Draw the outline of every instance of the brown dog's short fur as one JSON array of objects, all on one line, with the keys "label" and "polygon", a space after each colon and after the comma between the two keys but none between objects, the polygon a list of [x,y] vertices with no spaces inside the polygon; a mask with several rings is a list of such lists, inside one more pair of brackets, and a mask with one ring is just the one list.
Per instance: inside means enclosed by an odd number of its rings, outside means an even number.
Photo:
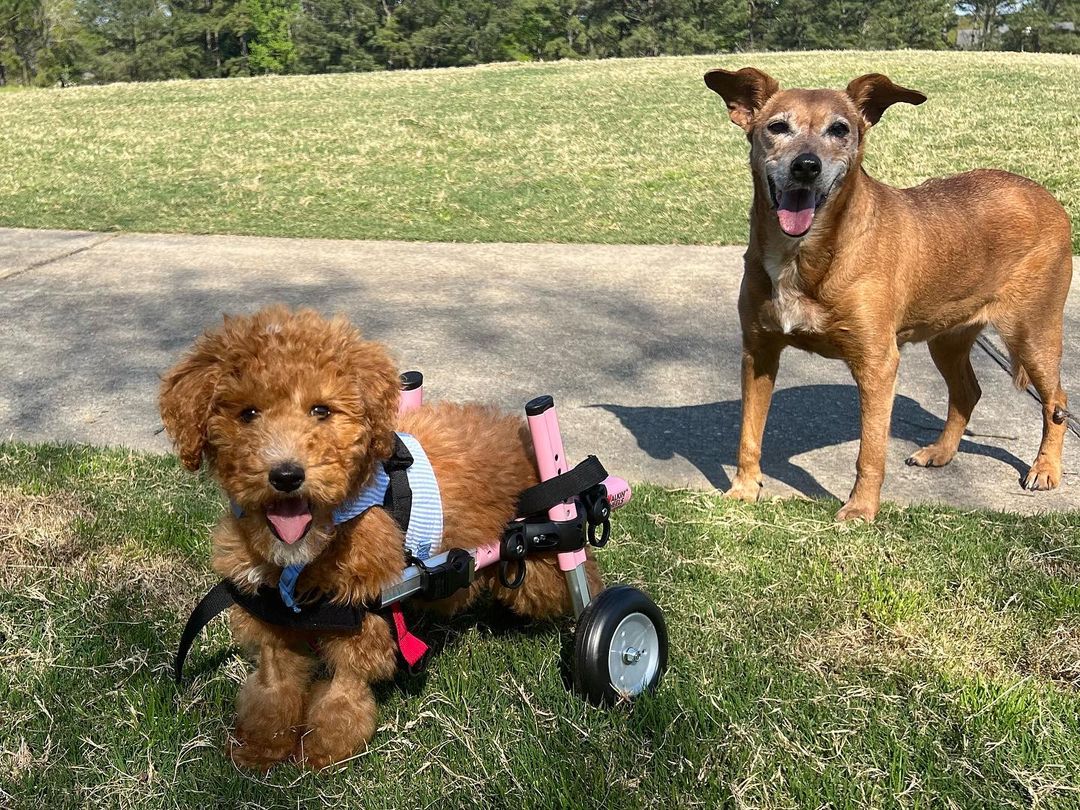
[{"label": "brown dog's short fur", "polygon": [[968,357],[976,337],[988,323],[995,326],[1012,353],[1015,383],[1022,388],[1030,378],[1044,403],[1042,444],[1023,485],[1030,489],[1052,489],[1060,483],[1065,425],[1055,418],[1055,409],[1068,407],[1059,379],[1064,307],[1072,275],[1070,223],[1063,208],[1042,186],[1004,171],[978,170],[900,190],[871,179],[861,167],[868,130],[894,102],[921,104],[926,98],[875,73],[854,79],[845,90],[781,90],[775,79],[751,67],[737,71],[713,70],[705,75],[706,85],[724,98],[732,121],[744,129],[749,141],[754,193],[739,310],[743,334],[742,391],[743,413],[737,472],[729,496],[756,501],[761,487],[761,442],[782,348],[790,346],[847,361],[859,390],[862,426],[855,487],[837,519],[873,518],[878,510],[901,343],[928,340],[931,356],[949,388],[948,418],[939,439],[907,459],[912,466],[941,466],[951,461],[981,392]]},{"label": "brown dog's short fur", "polygon": [[[443,548],[472,548],[498,539],[513,514],[519,494],[538,480],[525,421],[479,405],[434,404],[398,417],[399,375],[383,345],[365,340],[344,318],[326,320],[313,311],[271,307],[249,317],[227,317],[223,326],[200,337],[191,352],[164,376],[160,398],[161,416],[186,468],[197,470],[205,459],[226,493],[243,509],[243,516],[223,515],[213,534],[212,566],[217,573],[251,592],[264,584],[276,584],[284,564],[306,563],[296,591],[326,593],[343,603],[364,603],[400,574],[405,566],[402,532],[387,512],[378,506],[345,524],[333,526],[331,511],[367,483],[377,464],[391,455],[394,430],[414,434],[424,448],[438,477],[444,512]],[[396,668],[395,642],[385,619],[369,613],[359,634],[305,633],[265,624],[236,607],[230,611],[234,636],[257,657],[258,665],[240,691],[232,759],[242,766],[264,769],[290,757],[314,769],[345,760],[363,748],[376,730],[376,707],[369,684],[392,677]],[[504,590],[485,568],[472,588],[437,607],[460,609],[486,584],[499,601],[525,616],[544,617],[571,612],[567,587],[553,556],[532,558],[521,589]],[[301,488],[288,496],[305,498],[312,518],[306,536],[288,546],[271,532],[265,512],[284,497],[267,479],[272,466],[296,463],[306,472]],[[597,593],[601,584],[594,562],[588,561],[590,585]],[[319,658],[327,664],[330,680],[314,680]]]}]

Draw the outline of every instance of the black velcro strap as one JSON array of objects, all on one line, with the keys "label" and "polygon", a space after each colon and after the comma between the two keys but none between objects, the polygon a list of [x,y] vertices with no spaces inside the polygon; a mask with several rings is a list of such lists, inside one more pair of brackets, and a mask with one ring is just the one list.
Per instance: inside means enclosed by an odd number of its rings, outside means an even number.
[{"label": "black velcro strap", "polygon": [[408,478],[407,470],[413,464],[413,457],[399,436],[395,435],[395,445],[392,457],[383,464],[389,478],[389,484],[384,505],[390,512],[404,534],[407,530],[410,522],[412,506],[412,493]]},{"label": "black velcro strap", "polygon": [[187,655],[195,639],[204,627],[213,619],[229,607],[234,604],[230,584],[223,581],[210,590],[197,605],[190,616],[182,633],[174,663],[174,677],[177,684],[182,682],[183,667]]},{"label": "black velcro strap", "polygon": [[597,457],[590,455],[571,470],[527,489],[520,495],[517,506],[517,517],[526,517],[545,512],[553,507],[574,497],[605,480],[609,475]]}]

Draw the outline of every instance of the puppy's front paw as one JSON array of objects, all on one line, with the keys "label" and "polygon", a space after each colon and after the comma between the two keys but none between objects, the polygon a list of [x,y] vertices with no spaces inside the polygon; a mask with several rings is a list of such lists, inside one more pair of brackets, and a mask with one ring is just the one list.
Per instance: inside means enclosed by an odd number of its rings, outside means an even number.
[{"label": "puppy's front paw", "polygon": [[874,520],[879,508],[879,504],[875,503],[864,503],[851,499],[836,513],[835,520],[839,522],[850,521],[862,519],[869,523]]},{"label": "puppy's front paw", "polygon": [[1028,490],[1050,490],[1055,488],[1060,484],[1062,471],[1060,462],[1055,464],[1041,455],[1031,467],[1024,481],[1024,488]]},{"label": "puppy's front paw", "polygon": [[235,739],[230,739],[228,747],[229,756],[237,766],[245,769],[266,772],[275,765],[289,758],[296,746],[299,734],[293,729],[285,730],[263,739],[245,733],[244,728],[238,727],[235,733]]},{"label": "puppy's front paw", "polygon": [[756,502],[759,498],[762,490],[762,482],[758,479],[747,476],[736,474],[731,486],[725,493],[723,497],[736,500],[752,503]]},{"label": "puppy's front paw", "polygon": [[315,770],[320,770],[342,762],[363,751],[377,729],[376,706],[369,687],[365,684],[355,682],[346,689],[331,683],[318,684],[315,688],[306,721],[309,731],[298,741],[297,760],[305,767]]}]

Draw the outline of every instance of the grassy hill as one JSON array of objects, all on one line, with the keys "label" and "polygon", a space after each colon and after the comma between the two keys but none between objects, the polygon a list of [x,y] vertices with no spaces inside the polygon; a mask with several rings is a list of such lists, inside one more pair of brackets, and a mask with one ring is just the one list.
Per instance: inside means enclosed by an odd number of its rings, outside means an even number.
[{"label": "grassy hill", "polygon": [[0,152],[0,225],[415,240],[675,243],[738,243],[745,240],[749,193],[745,139],[726,119],[722,102],[702,85],[701,74],[710,67],[757,65],[790,86],[844,86],[854,75],[877,70],[930,96],[927,105],[892,109],[875,129],[867,153],[870,172],[900,186],[983,165],[1024,173],[1049,187],[1076,218],[1080,215],[1078,57],[1020,54],[839,52],[737,55],[489,66],[414,72],[198,81],[44,90],[5,94],[0,109],[5,146]]}]

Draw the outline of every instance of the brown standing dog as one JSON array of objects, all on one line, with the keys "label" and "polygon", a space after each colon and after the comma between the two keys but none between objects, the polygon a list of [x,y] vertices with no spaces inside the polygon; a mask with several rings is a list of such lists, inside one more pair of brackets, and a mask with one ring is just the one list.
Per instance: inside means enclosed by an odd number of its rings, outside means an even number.
[{"label": "brown standing dog", "polygon": [[874,518],[878,510],[901,343],[925,340],[949,391],[948,416],[939,439],[907,459],[912,466],[942,466],[952,459],[981,391],[968,358],[978,333],[991,322],[1008,345],[1018,388],[1032,382],[1043,400],[1043,435],[1038,454],[1023,484],[1030,490],[1052,489],[1060,483],[1065,425],[1054,410],[1068,407],[1059,379],[1064,306],[1072,274],[1070,224],[1064,208],[1044,189],[1031,180],[1001,171],[978,170],[904,189],[892,188],[869,177],[861,167],[867,132],[893,103],[922,104],[925,95],[896,85],[881,73],[853,79],[845,91],[792,89],[781,91],[776,80],[753,67],[737,71],[713,70],[704,75],[706,85],[725,99],[731,120],[748,134],[754,193],[739,310],[743,334],[742,423],[737,474],[727,495],[752,502],[759,496],[761,442],[781,351],[786,345],[847,361],[858,387],[861,407],[861,437],[855,486],[836,519]]}]

